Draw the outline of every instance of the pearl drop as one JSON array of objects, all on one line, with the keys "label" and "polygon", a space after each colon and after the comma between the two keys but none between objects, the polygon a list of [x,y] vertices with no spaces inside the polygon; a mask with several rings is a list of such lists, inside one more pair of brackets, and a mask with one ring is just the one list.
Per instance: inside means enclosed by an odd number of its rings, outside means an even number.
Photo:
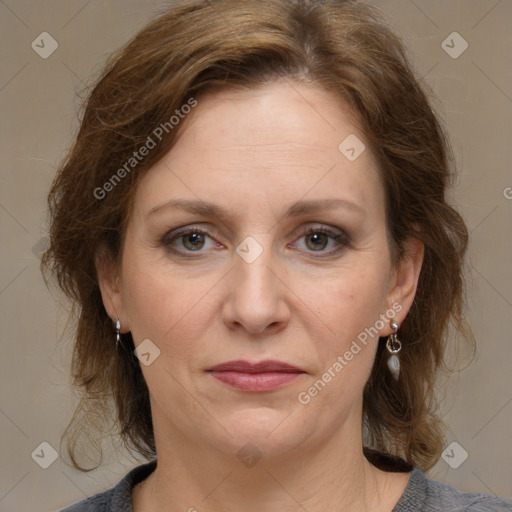
[{"label": "pearl drop", "polygon": [[400,371],[400,363],[399,358],[395,355],[393,355],[387,360],[387,364],[389,369],[395,380],[398,380]]}]

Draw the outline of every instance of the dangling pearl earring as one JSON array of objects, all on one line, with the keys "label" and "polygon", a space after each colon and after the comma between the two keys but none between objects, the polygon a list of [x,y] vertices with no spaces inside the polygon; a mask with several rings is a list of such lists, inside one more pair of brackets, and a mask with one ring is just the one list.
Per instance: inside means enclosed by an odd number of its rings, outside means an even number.
[{"label": "dangling pearl earring", "polygon": [[394,379],[398,381],[400,372],[400,361],[397,355],[400,351],[402,347],[400,340],[398,340],[397,336],[398,326],[397,322],[393,321],[390,325],[396,331],[387,338],[386,347],[388,351],[391,355],[387,361],[387,365]]}]

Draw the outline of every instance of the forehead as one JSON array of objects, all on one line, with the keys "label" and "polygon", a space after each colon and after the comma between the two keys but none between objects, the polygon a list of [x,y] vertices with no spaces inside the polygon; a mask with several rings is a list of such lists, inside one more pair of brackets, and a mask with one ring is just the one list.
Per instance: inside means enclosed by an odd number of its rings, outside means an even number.
[{"label": "forehead", "polygon": [[227,90],[198,97],[198,105],[182,122],[179,135],[172,148],[142,179],[135,202],[145,210],[174,197],[209,200],[213,197],[231,201],[232,205],[247,211],[249,199],[273,210],[281,203],[291,203],[303,196],[309,199],[334,198],[340,197],[379,207],[382,199],[382,187],[374,159],[354,116],[331,92],[294,83],[283,82],[264,85],[252,90]]},{"label": "forehead", "polygon": [[[317,87],[313,88],[301,84],[283,81],[266,84],[253,89],[235,90],[224,90],[207,94],[199,98],[197,107],[183,122],[180,138],[185,136],[189,142],[195,142],[197,151],[212,150],[224,150],[249,152],[250,156],[257,153],[270,157],[276,152],[294,155],[302,148],[311,152],[313,158],[323,153],[338,158],[339,138],[344,135],[356,134],[363,138],[356,116],[335,95]],[[264,145],[264,153],[258,150]]]}]

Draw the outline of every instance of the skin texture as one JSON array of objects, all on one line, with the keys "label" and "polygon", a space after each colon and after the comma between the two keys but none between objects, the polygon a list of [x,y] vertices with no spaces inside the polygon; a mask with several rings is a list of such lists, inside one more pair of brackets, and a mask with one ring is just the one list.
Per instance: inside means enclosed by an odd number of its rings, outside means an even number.
[{"label": "skin texture", "polygon": [[[277,82],[249,91],[225,91],[198,98],[198,105],[182,124],[179,138],[167,155],[146,173],[138,187],[119,268],[105,261],[99,264],[101,289],[106,310],[112,319],[120,318],[124,332],[131,331],[136,346],[147,338],[159,348],[160,356],[149,366],[141,365],[150,393],[158,459],[158,469],[133,491],[134,510],[262,511],[323,510],[391,511],[405,488],[409,475],[385,473],[368,464],[362,453],[362,391],[370,373],[379,339],[377,335],[305,406],[298,401],[298,394],[307,390],[346,352],[360,333],[371,326],[395,304],[400,306],[394,320],[401,324],[413,300],[424,252],[420,242],[410,241],[406,255],[397,269],[392,264],[386,230],[384,189],[369,147],[352,163],[337,148],[350,133],[365,141],[353,115],[328,92],[296,83]],[[305,373],[286,387],[263,393],[250,393],[232,389],[211,376],[207,368],[236,358],[255,362],[272,358],[300,367]],[[286,218],[286,209],[298,200],[343,199],[359,207],[339,207]],[[182,211],[164,204],[174,198],[212,202],[228,211],[225,219]],[[260,244],[263,253],[249,264],[235,250],[249,235]],[[349,236],[349,244],[341,245],[327,235],[304,235],[307,227],[324,227]],[[171,241],[170,232],[182,226],[213,231],[196,241],[189,236]],[[249,442],[263,457],[248,468],[236,455]],[[389,319],[379,330],[379,337],[393,333]]]}]

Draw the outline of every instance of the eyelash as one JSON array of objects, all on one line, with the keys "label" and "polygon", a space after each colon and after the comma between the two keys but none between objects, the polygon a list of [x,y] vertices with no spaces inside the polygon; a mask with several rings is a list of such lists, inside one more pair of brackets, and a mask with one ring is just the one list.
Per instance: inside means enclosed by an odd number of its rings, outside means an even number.
[{"label": "eyelash", "polygon": [[[175,230],[169,233],[164,236],[161,242],[168,250],[175,254],[181,255],[188,258],[193,258],[197,256],[187,255],[195,252],[199,254],[206,252],[200,249],[196,251],[191,251],[187,250],[183,251],[172,247],[172,243],[182,238],[187,235],[194,234],[206,235],[213,239],[214,235],[210,230],[201,228],[190,227],[186,227]],[[301,233],[297,240],[309,235],[319,233],[327,235],[337,243],[338,247],[326,252],[322,251],[307,251],[313,254],[323,254],[323,256],[313,256],[321,258],[337,254],[346,247],[350,246],[350,237],[345,233],[336,232],[324,227],[309,227]]]}]

